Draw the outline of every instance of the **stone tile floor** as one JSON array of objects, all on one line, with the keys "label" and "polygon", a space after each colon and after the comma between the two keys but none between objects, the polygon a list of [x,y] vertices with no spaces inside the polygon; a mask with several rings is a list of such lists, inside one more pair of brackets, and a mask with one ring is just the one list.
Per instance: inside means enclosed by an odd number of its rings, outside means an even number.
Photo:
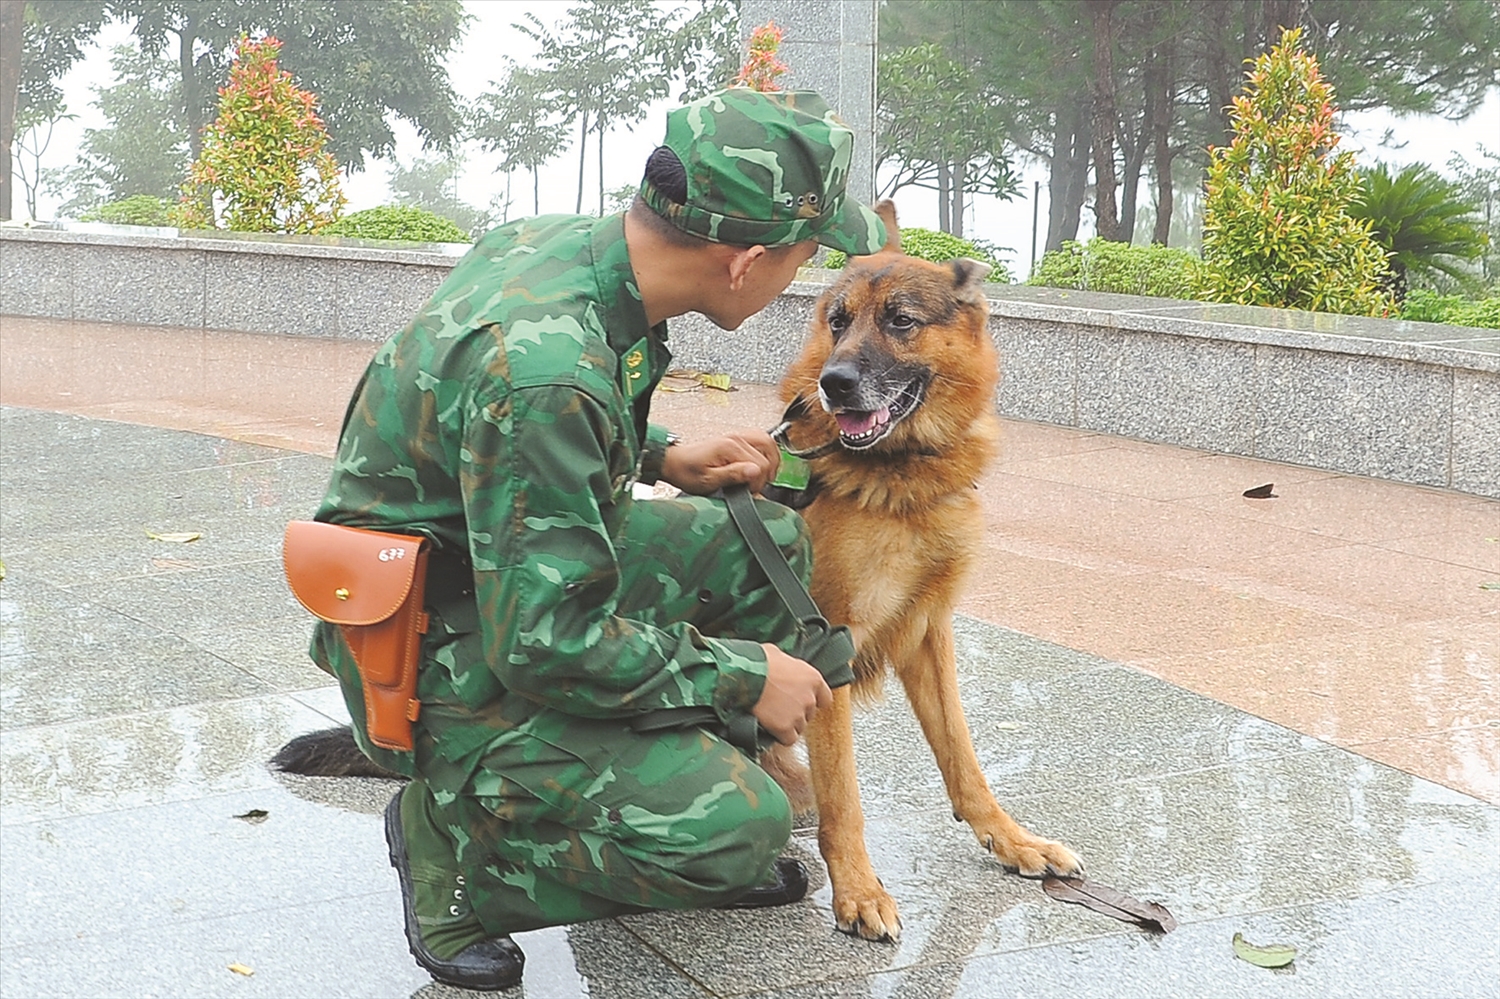
[{"label": "stone tile floor", "polygon": [[[984,485],[993,529],[959,626],[964,698],[984,768],[1002,801],[1021,821],[1080,850],[1097,880],[1167,904],[1183,925],[1161,938],[1045,897],[1035,883],[1002,874],[947,812],[938,774],[899,696],[862,716],[858,739],[872,856],[904,912],[899,945],[866,944],[833,931],[812,829],[799,829],[792,846],[813,861],[818,889],[808,902],[773,912],[657,914],[524,934],[527,997],[736,996],[820,997],[1496,995],[1500,971],[1500,590],[1500,508],[1500,502],[1031,424],[1007,423],[1007,453]],[[377,815],[393,789],[381,782],[273,777],[263,763],[288,737],[343,718],[339,697],[304,655],[307,619],[280,583],[280,527],[316,504],[346,394],[374,345],[0,317],[0,702],[0,996],[446,996],[407,957]],[[778,407],[766,386],[659,397],[658,418],[694,434],[725,425],[769,425]],[[1268,972],[1233,958],[1233,934],[1300,948],[1292,967]],[[188,546],[150,541],[145,531],[201,531]],[[1272,480],[1277,500],[1245,501],[1242,489]]]}]

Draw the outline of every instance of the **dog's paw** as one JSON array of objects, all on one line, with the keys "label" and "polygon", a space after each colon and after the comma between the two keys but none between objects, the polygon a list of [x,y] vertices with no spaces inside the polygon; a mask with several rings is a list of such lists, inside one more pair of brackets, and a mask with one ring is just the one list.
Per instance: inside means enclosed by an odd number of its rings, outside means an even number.
[{"label": "dog's paw", "polygon": [[1049,875],[1064,876],[1079,876],[1083,870],[1083,863],[1071,849],[1061,843],[1037,837],[1022,829],[1020,835],[1007,838],[991,835],[980,834],[980,838],[986,849],[993,853],[1006,869],[1023,876],[1037,878]]},{"label": "dog's paw", "polygon": [[901,928],[895,902],[877,878],[872,878],[858,889],[835,888],[833,896],[833,909],[838,930],[872,941],[894,943],[899,939]]}]

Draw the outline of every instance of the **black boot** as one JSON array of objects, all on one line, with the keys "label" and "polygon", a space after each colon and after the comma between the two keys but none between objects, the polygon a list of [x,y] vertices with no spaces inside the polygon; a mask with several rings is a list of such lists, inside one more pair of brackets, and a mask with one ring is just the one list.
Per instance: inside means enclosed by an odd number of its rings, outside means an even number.
[{"label": "black boot", "polygon": [[[443,852],[424,849],[420,869],[414,874],[402,812],[403,795],[427,793],[424,786],[413,782],[395,796],[385,811],[385,827],[391,865],[397,872],[402,892],[405,927],[411,953],[418,963],[439,982],[475,991],[498,991],[521,983],[525,956],[509,936],[485,937],[468,903],[463,876],[456,869],[436,870],[426,854]],[[407,807],[414,811],[424,806],[416,799]],[[416,836],[431,832],[436,839],[437,830],[418,830]],[[439,957],[434,949],[449,956]]]},{"label": "black boot", "polygon": [[809,883],[807,871],[802,863],[792,858],[782,857],[777,860],[771,872],[770,879],[754,887],[733,901],[718,907],[725,909],[747,909],[779,906],[799,901],[805,896]]}]

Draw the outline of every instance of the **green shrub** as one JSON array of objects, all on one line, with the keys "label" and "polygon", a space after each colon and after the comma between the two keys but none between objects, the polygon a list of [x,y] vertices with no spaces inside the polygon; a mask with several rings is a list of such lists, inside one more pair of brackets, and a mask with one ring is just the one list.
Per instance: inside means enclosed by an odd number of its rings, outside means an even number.
[{"label": "green shrub", "polygon": [[1189,251],[1156,245],[1139,247],[1095,237],[1086,244],[1070,241],[1064,242],[1060,249],[1045,254],[1027,284],[1092,291],[1186,299],[1195,299],[1199,287],[1201,262]]},{"label": "green shrub", "polygon": [[1234,98],[1231,116],[1235,134],[1229,146],[1211,149],[1207,178],[1203,230],[1203,295],[1210,301],[1368,315],[1386,315],[1393,309],[1390,295],[1381,289],[1389,274],[1384,250],[1371,236],[1369,222],[1353,219],[1347,209],[1362,191],[1351,152],[1333,153],[1340,139],[1334,129],[1333,90],[1323,79],[1315,58],[1299,50],[1301,31],[1283,31],[1280,44],[1256,59],[1243,95]]},{"label": "green shrub", "polygon": [[429,243],[440,242],[471,243],[470,236],[452,221],[423,208],[390,205],[363,210],[346,216],[322,230],[320,234],[343,236],[372,240],[392,240]]},{"label": "green shrub", "polygon": [[167,227],[175,225],[172,215],[174,205],[161,198],[143,194],[132,196],[102,205],[83,214],[79,220],[87,222],[100,222],[116,225],[130,225]]},{"label": "green shrub", "polygon": [[[900,229],[902,252],[909,256],[937,263],[942,263],[961,258],[968,258],[990,265],[993,269],[987,279],[987,283],[1008,283],[1012,280],[1008,270],[996,257],[996,252],[1002,249],[981,241],[964,239],[948,233],[917,227]],[[842,269],[848,259],[842,251],[830,251],[823,265],[829,269]]]},{"label": "green shrub", "polygon": [[1445,321],[1454,325],[1475,327],[1489,329],[1500,329],[1500,297],[1492,297],[1481,300],[1468,300],[1457,308],[1450,310]]},{"label": "green shrub", "polygon": [[1500,296],[1494,296],[1481,300],[1474,300],[1455,295],[1442,295],[1422,289],[1412,289],[1403,303],[1400,315],[1401,319],[1494,329],[1500,329]]}]

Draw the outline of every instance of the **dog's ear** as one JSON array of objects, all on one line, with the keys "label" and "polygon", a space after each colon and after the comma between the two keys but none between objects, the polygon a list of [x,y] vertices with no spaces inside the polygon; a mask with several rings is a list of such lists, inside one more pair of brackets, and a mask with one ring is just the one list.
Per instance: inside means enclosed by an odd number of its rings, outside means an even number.
[{"label": "dog's ear", "polygon": [[955,278],[955,287],[960,290],[971,288],[978,288],[993,269],[991,265],[969,258],[959,258],[952,261],[950,265]]},{"label": "dog's ear", "polygon": [[887,231],[887,239],[881,252],[901,253],[901,240],[894,202],[889,199],[884,199],[874,206],[873,210],[882,219]]},{"label": "dog's ear", "polygon": [[850,260],[866,260],[878,255],[890,253],[901,254],[900,231],[897,222],[894,203],[889,199],[884,199],[875,205],[872,210],[880,217],[886,229],[887,236],[885,244],[878,250],[868,256],[856,257],[851,257]]}]

